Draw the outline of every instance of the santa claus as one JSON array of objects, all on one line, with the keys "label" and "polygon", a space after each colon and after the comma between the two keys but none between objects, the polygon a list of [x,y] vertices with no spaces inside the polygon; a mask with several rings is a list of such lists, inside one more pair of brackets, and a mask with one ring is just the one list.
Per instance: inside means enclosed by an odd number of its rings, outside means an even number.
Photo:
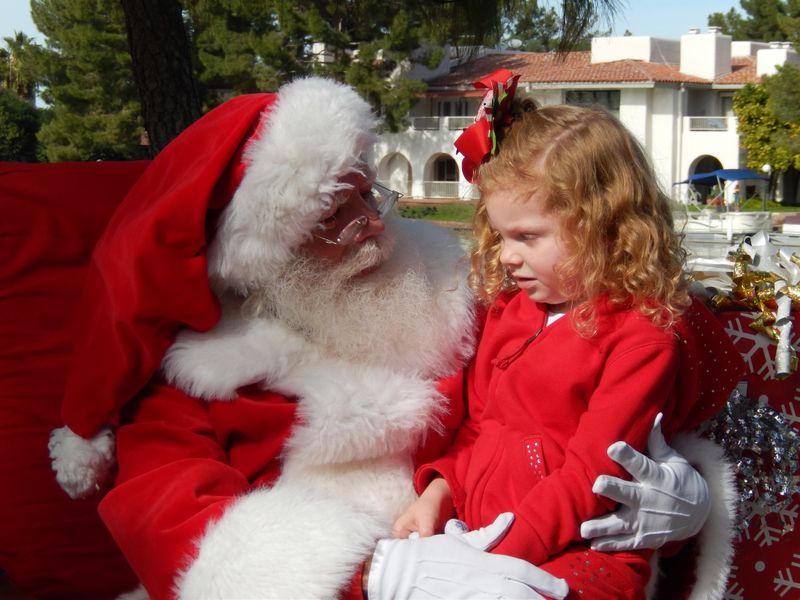
[{"label": "santa claus", "polygon": [[[393,520],[414,500],[413,465],[441,451],[462,415],[460,371],[473,350],[476,317],[460,245],[436,227],[389,216],[396,194],[376,184],[367,160],[376,122],[370,108],[350,87],[311,77],[283,86],[278,93],[237,97],[202,118],[160,154],[131,189],[95,250],[82,305],[84,338],[77,348],[62,411],[66,426],[53,434],[50,447],[59,483],[75,498],[95,492],[112,473],[115,482],[98,507],[102,518],[151,598],[332,598],[343,595],[362,596],[364,567],[379,540],[389,536]],[[513,572],[516,592],[531,598],[566,594],[559,582],[528,563],[486,552],[508,521],[483,531],[444,533],[460,545],[456,562],[473,565],[469,574],[502,595]],[[369,576],[406,578],[439,578],[451,597],[460,586],[446,560],[433,567],[424,551],[403,553],[404,564]],[[706,517],[706,492],[693,473],[693,499],[701,505],[681,536],[696,532]],[[647,524],[632,517],[638,537]]]}]

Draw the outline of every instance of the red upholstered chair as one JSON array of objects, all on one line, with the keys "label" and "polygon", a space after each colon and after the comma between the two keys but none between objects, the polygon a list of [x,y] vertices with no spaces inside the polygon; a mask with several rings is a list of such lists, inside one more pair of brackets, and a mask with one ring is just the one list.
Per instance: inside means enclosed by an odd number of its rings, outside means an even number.
[{"label": "red upholstered chair", "polygon": [[57,484],[50,468],[47,446],[50,430],[61,425],[59,407],[74,333],[72,315],[79,298],[86,265],[94,245],[112,212],[148,163],[141,161],[45,164],[0,163],[0,482],[0,568],[17,589],[40,598],[108,598],[133,588],[137,582],[96,513],[97,500],[70,500]]}]

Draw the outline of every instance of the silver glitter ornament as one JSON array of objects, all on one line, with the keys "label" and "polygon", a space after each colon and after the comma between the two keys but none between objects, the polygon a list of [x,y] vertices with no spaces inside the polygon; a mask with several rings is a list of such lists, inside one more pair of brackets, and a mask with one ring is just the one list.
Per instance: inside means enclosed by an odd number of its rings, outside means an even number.
[{"label": "silver glitter ornament", "polygon": [[[736,470],[736,483],[739,491],[738,526],[746,530],[753,517],[779,512],[789,505],[794,495],[800,493],[800,478],[798,456],[800,452],[800,435],[780,413],[767,405],[752,400],[735,390],[719,413],[700,427],[702,433],[721,446]],[[783,532],[792,531],[794,523],[786,523]]]}]

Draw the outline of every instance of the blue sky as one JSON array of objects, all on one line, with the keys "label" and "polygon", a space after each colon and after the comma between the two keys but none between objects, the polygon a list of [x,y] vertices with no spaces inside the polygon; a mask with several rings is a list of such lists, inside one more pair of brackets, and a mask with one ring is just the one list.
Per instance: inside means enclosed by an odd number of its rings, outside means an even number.
[{"label": "blue sky", "polygon": [[[738,0],[627,0],[614,22],[613,33],[621,36],[626,29],[637,35],[648,35],[677,39],[691,27],[705,27],[707,23],[707,16],[714,12],[727,12],[732,6],[741,12]],[[30,19],[29,0],[0,0],[0,39],[10,36],[16,31],[21,31],[41,42],[42,38]]]},{"label": "blue sky", "polygon": [[708,15],[717,12],[727,13],[732,7],[742,14],[738,0],[627,0],[614,21],[612,34],[621,35],[627,30],[636,35],[646,35],[676,39],[693,27],[706,28]]},{"label": "blue sky", "polygon": [[[41,43],[42,37],[31,20],[30,15],[29,0],[0,0],[0,39],[12,36],[15,31],[21,31],[32,37],[37,37]],[[6,45],[0,43],[0,47]]]}]

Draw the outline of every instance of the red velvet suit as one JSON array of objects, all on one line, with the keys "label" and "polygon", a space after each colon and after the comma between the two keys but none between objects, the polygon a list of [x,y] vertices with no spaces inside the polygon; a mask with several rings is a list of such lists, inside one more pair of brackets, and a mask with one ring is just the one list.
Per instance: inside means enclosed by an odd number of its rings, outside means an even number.
[{"label": "red velvet suit", "polygon": [[[380,538],[388,536],[394,519],[414,500],[413,477],[415,457],[424,439],[428,459],[444,449],[446,436],[434,433],[439,422],[452,432],[461,417],[460,394],[447,387],[460,385],[464,354],[472,350],[472,296],[463,283],[453,289],[452,262],[444,261],[437,267],[418,263],[417,247],[436,248],[435,256],[460,256],[460,248],[435,227],[397,220],[388,225],[399,244],[385,267],[391,274],[398,268],[426,269],[442,315],[436,334],[441,341],[436,361],[417,348],[397,349],[387,364],[334,357],[321,347],[272,317],[251,318],[224,302],[223,319],[208,333],[182,331],[166,356],[161,370],[172,384],[150,383],[126,410],[117,433],[118,476],[115,485],[100,504],[100,515],[152,598],[253,597],[334,597],[345,591],[360,596],[360,569]],[[438,384],[434,374],[445,371],[456,375]],[[408,243],[412,234],[418,245]]]}]

